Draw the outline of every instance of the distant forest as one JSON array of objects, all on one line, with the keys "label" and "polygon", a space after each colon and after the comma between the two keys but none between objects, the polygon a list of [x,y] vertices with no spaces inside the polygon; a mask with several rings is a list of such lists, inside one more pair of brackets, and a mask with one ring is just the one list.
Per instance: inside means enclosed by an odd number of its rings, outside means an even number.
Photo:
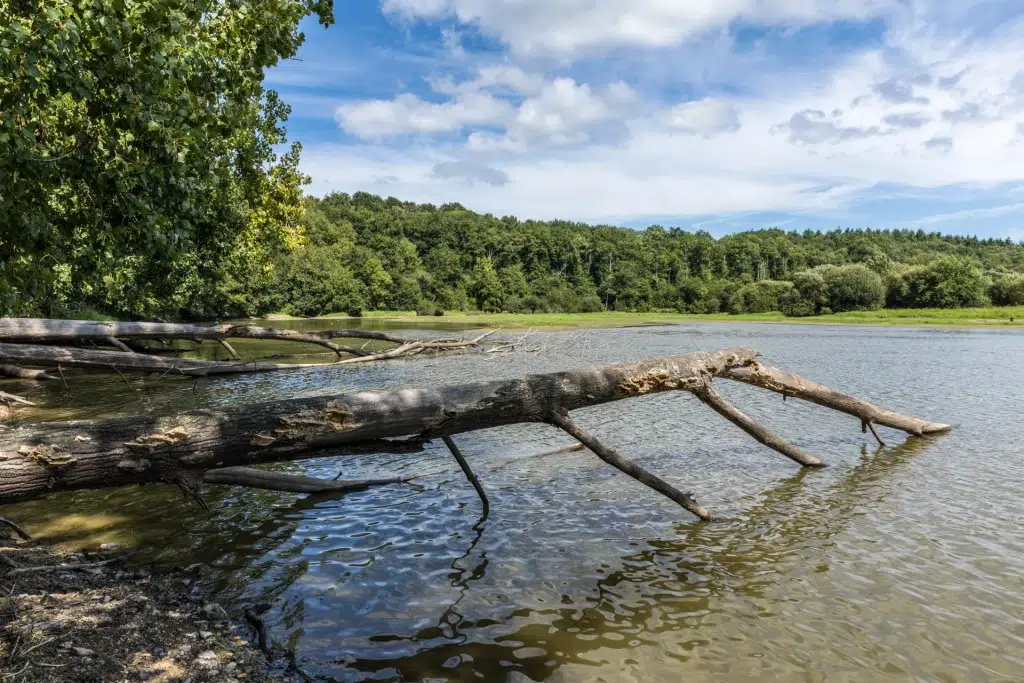
[{"label": "distant forest", "polygon": [[74,259],[54,267],[43,296],[16,298],[15,314],[74,316],[88,311],[125,318],[200,319],[259,316],[278,311],[303,316],[383,310],[415,311],[424,316],[450,311],[516,312],[673,311],[692,313],[734,313],[780,311],[791,317],[880,308],[957,307],[1024,304],[1024,245],[1009,240],[982,239],[916,231],[844,230],[791,232],[773,229],[739,233],[716,239],[706,232],[652,226],[642,230],[560,221],[534,221],[476,213],[456,204],[416,204],[365,193],[334,193],[322,198],[305,197],[285,240],[272,243],[235,241],[227,252],[211,245],[208,257],[130,258],[79,266]]},{"label": "distant forest", "polygon": [[559,221],[526,221],[471,212],[458,204],[416,204],[364,193],[334,193],[322,199],[307,198],[302,246],[275,258],[273,287],[245,302],[245,315],[280,310],[303,316],[366,310],[415,310],[424,315],[449,310],[499,312],[676,311],[694,313],[783,311],[790,316],[887,307],[958,307],[1024,304],[1024,245],[1005,240],[951,236],[921,231],[850,230],[787,232],[778,229],[744,232],[716,239],[707,233],[655,226],[642,230]]}]

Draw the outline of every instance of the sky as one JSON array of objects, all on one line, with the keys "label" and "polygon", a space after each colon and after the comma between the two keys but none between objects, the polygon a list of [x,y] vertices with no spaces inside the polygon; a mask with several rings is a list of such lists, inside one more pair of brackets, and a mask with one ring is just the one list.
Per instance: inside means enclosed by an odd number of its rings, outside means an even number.
[{"label": "sky", "polygon": [[268,71],[265,84],[292,106],[288,137],[303,143],[302,170],[312,177],[311,194],[364,191],[438,205],[456,201],[474,211],[536,219],[560,219],[641,228],[654,223],[721,235],[751,229],[898,228],[1024,240],[1024,3],[1019,0],[335,0],[335,25],[325,29],[312,18],[303,23],[306,41],[297,56]]}]

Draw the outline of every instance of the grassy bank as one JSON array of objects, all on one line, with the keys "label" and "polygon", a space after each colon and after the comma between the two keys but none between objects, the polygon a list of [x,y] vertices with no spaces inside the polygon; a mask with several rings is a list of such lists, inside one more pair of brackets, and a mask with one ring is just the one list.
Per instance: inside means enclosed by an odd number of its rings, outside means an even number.
[{"label": "grassy bank", "polygon": [[[484,327],[519,328],[542,327],[602,327],[686,323],[729,322],[906,326],[1024,327],[1024,306],[959,309],[886,309],[874,311],[861,311],[801,318],[788,318],[777,312],[754,314],[701,314],[608,312],[577,314],[492,314],[455,312],[439,317],[419,317],[412,311],[377,311],[364,313],[364,317],[425,322],[462,323]],[[346,317],[340,314],[324,317]]]}]

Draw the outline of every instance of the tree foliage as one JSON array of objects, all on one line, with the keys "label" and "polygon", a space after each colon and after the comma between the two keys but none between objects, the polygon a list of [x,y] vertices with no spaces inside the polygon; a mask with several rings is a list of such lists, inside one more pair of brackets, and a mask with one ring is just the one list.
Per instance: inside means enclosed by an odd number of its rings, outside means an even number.
[{"label": "tree foliage", "polygon": [[68,306],[90,304],[124,315],[194,315],[256,312],[249,295],[272,284],[271,258],[301,238],[294,227],[301,214],[301,186],[306,180],[297,170],[299,146],[278,157],[273,148],[284,141],[288,107],[263,85],[263,70],[294,54],[304,38],[297,28],[301,19],[314,12],[325,25],[333,21],[331,0],[266,0],[257,3],[225,0],[0,0],[0,203],[0,312],[51,313]]},{"label": "tree foliage", "polygon": [[[1024,270],[1024,247],[1006,240],[983,240],[906,231],[852,230],[798,233],[768,230],[736,234],[717,239],[708,234],[654,226],[642,231],[558,221],[522,221],[473,213],[458,205],[420,205],[363,193],[339,194],[308,200],[304,229],[309,244],[339,242],[350,246],[338,259],[368,287],[373,280],[380,290],[365,302],[368,307],[404,310],[473,310],[521,312],[577,312],[601,310],[673,310],[696,313],[783,311],[792,316],[879,308],[885,301],[898,306],[972,305],[983,302],[990,279],[993,299],[999,282],[1007,302]],[[278,285],[286,303],[297,286],[283,270]],[[921,275],[929,274],[913,286],[914,295],[896,297],[898,285]],[[390,281],[374,265],[374,276],[363,266],[373,255]]]}]

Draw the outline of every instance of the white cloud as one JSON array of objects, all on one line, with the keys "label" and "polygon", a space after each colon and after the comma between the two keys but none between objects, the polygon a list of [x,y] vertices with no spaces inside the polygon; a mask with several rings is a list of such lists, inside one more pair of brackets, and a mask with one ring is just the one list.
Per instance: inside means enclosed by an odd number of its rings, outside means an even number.
[{"label": "white cloud", "polygon": [[508,103],[483,92],[460,93],[453,101],[439,103],[427,102],[412,94],[402,94],[391,100],[375,100],[347,103],[337,107],[336,116],[339,123],[346,131],[365,139],[376,139],[403,134],[434,133],[455,133],[470,125],[490,125],[501,122],[511,114],[512,108]]},{"label": "white cloud", "polygon": [[463,23],[475,25],[483,33],[497,37],[518,54],[548,53],[564,56],[625,46],[662,47],[676,45],[699,34],[724,27],[738,19],[778,26],[806,24],[837,19],[862,19],[878,15],[896,4],[896,0],[605,0],[598,2],[592,0],[382,0],[384,12],[408,18],[431,20],[452,17]]},{"label": "white cloud", "polygon": [[671,128],[688,133],[709,136],[738,130],[740,126],[740,120],[738,111],[735,106],[728,102],[717,99],[706,98],[706,99],[679,104],[671,108],[666,114],[666,121]]}]

